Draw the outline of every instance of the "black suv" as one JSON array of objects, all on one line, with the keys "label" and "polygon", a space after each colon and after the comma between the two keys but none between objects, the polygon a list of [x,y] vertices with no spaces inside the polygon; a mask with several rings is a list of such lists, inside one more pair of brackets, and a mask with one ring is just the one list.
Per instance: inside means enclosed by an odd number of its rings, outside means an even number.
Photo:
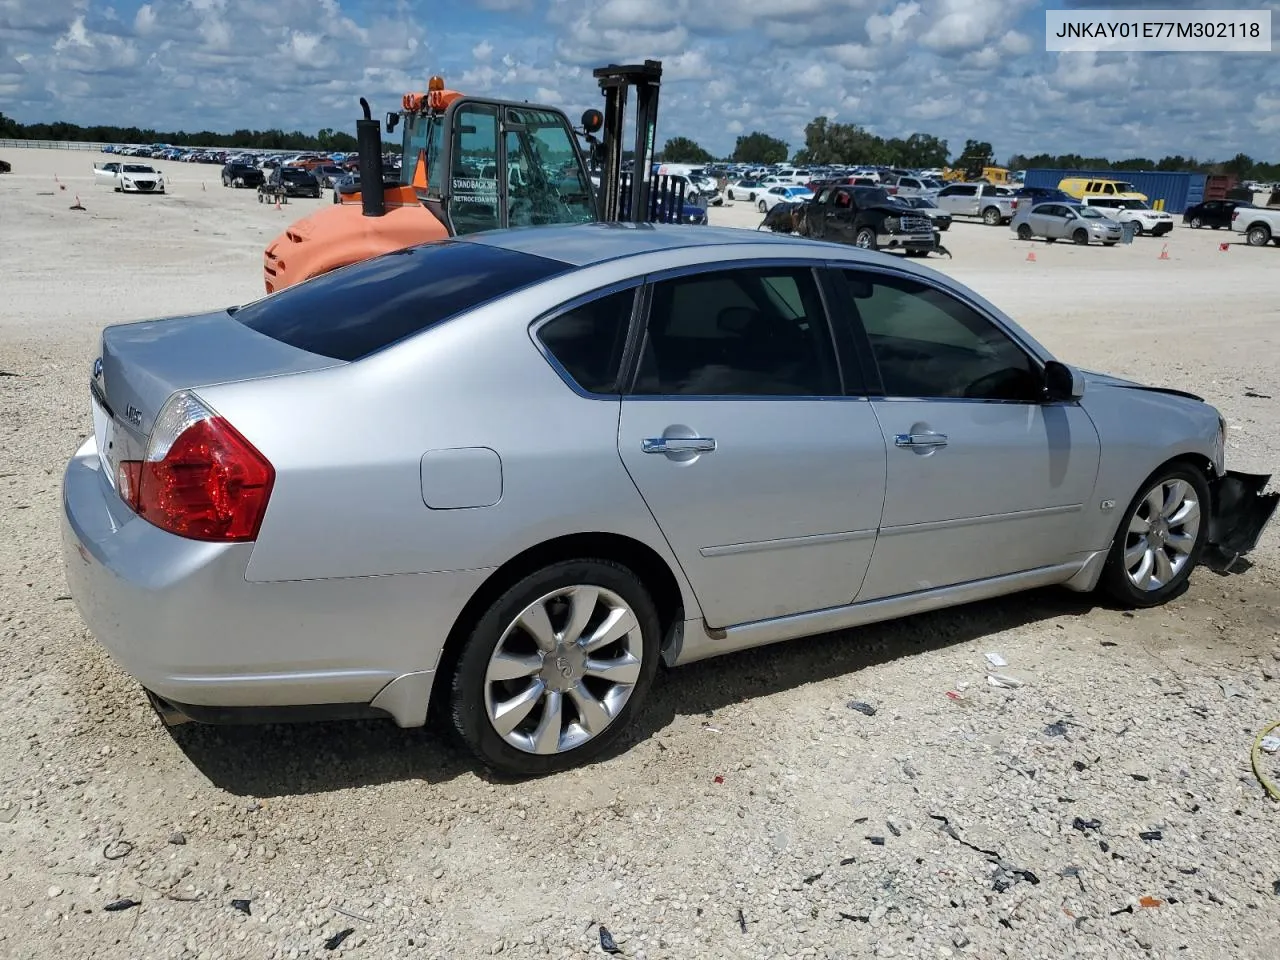
[{"label": "black suv", "polygon": [[238,163],[228,163],[222,168],[221,175],[223,187],[246,187],[255,188],[262,185],[266,179],[262,170],[248,164]]},{"label": "black suv", "polygon": [[272,172],[269,182],[271,185],[282,189],[285,195],[289,197],[302,197],[319,198],[321,189],[319,180],[308,170],[297,167],[280,167]]}]

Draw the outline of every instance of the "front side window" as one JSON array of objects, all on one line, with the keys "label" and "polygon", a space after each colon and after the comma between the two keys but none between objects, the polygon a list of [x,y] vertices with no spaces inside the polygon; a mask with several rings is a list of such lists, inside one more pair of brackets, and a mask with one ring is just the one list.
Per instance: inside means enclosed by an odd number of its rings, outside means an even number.
[{"label": "front side window", "polygon": [[635,288],[606,295],[577,306],[542,324],[537,331],[537,338],[574,383],[584,391],[596,394],[613,394],[618,392],[618,379],[635,297]]},{"label": "front side window", "polygon": [[958,398],[1036,403],[1042,398],[1042,377],[1034,360],[998,325],[949,293],[911,279],[850,270],[841,271],[852,298],[857,317],[868,336],[887,398]]},{"label": "front side window", "polygon": [[825,313],[813,273],[805,268],[761,267],[717,271],[655,282],[635,390],[637,394],[679,396],[834,396],[842,392]]},{"label": "front side window", "polygon": [[508,122],[518,127],[506,133],[509,198],[509,226],[518,226],[589,222],[595,219],[594,199],[590,183],[576,153],[571,133],[561,115],[552,111],[509,108],[507,112]]}]

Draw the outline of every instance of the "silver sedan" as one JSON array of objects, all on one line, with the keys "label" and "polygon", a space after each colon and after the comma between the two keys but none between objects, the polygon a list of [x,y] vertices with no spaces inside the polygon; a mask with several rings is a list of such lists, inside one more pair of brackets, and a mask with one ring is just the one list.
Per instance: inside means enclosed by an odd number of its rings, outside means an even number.
[{"label": "silver sedan", "polygon": [[1223,568],[1252,547],[1276,506],[1265,477],[1226,470],[1223,418],[1197,396],[1081,371],[1059,361],[993,304],[931,269],[855,248],[751,231],[601,224],[494,232],[409,248],[336,271],[240,307],[201,315],[107,327],[89,383],[94,430],[64,471],[65,572],[84,620],[123,668],[139,680],[166,723],[387,715],[404,728],[425,724],[431,704],[488,767],[509,775],[535,775],[588,761],[625,733],[660,667],[1056,583],[1146,608],[1178,594],[1199,562]]},{"label": "silver sedan", "polygon": [[1113,246],[1123,238],[1123,229],[1121,224],[1094,207],[1079,203],[1050,202],[1021,206],[1009,224],[1019,239],[1028,240],[1039,237],[1051,242],[1068,239],[1079,245],[1086,245],[1095,240],[1106,246]]}]

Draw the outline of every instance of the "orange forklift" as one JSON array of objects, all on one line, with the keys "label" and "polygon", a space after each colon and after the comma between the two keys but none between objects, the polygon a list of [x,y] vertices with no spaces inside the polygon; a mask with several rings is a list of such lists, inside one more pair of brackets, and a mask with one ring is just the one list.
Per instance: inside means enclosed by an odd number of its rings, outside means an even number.
[{"label": "orange forklift", "polygon": [[[647,59],[643,64],[605,66],[592,71],[606,102],[604,111],[586,110],[575,128],[561,110],[550,106],[469,96],[445,88],[443,77],[431,76],[426,93],[404,94],[401,110],[385,115],[387,135],[402,127],[399,180],[384,180],[382,130],[364,97],[360,101],[365,116],[357,122],[360,184],[339,189],[339,200],[290,225],[265,249],[264,282],[268,294],[343,266],[412,245],[490,229],[600,221],[650,222],[679,220],[685,205],[683,180],[624,172],[623,143],[628,91],[636,88],[635,171],[646,173],[652,169],[662,62]],[[592,181],[591,170],[599,170],[599,187]]]}]

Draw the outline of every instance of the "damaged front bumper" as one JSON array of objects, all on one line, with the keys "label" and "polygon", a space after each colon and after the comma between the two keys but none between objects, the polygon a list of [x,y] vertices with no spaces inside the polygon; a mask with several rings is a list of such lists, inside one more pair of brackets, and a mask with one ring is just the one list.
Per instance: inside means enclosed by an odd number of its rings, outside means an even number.
[{"label": "damaged front bumper", "polygon": [[1280,501],[1280,492],[1262,493],[1272,476],[1228,471],[1210,484],[1212,508],[1209,520],[1208,540],[1201,562],[1210,569],[1226,573],[1243,556],[1254,549],[1263,531],[1273,516]]}]

